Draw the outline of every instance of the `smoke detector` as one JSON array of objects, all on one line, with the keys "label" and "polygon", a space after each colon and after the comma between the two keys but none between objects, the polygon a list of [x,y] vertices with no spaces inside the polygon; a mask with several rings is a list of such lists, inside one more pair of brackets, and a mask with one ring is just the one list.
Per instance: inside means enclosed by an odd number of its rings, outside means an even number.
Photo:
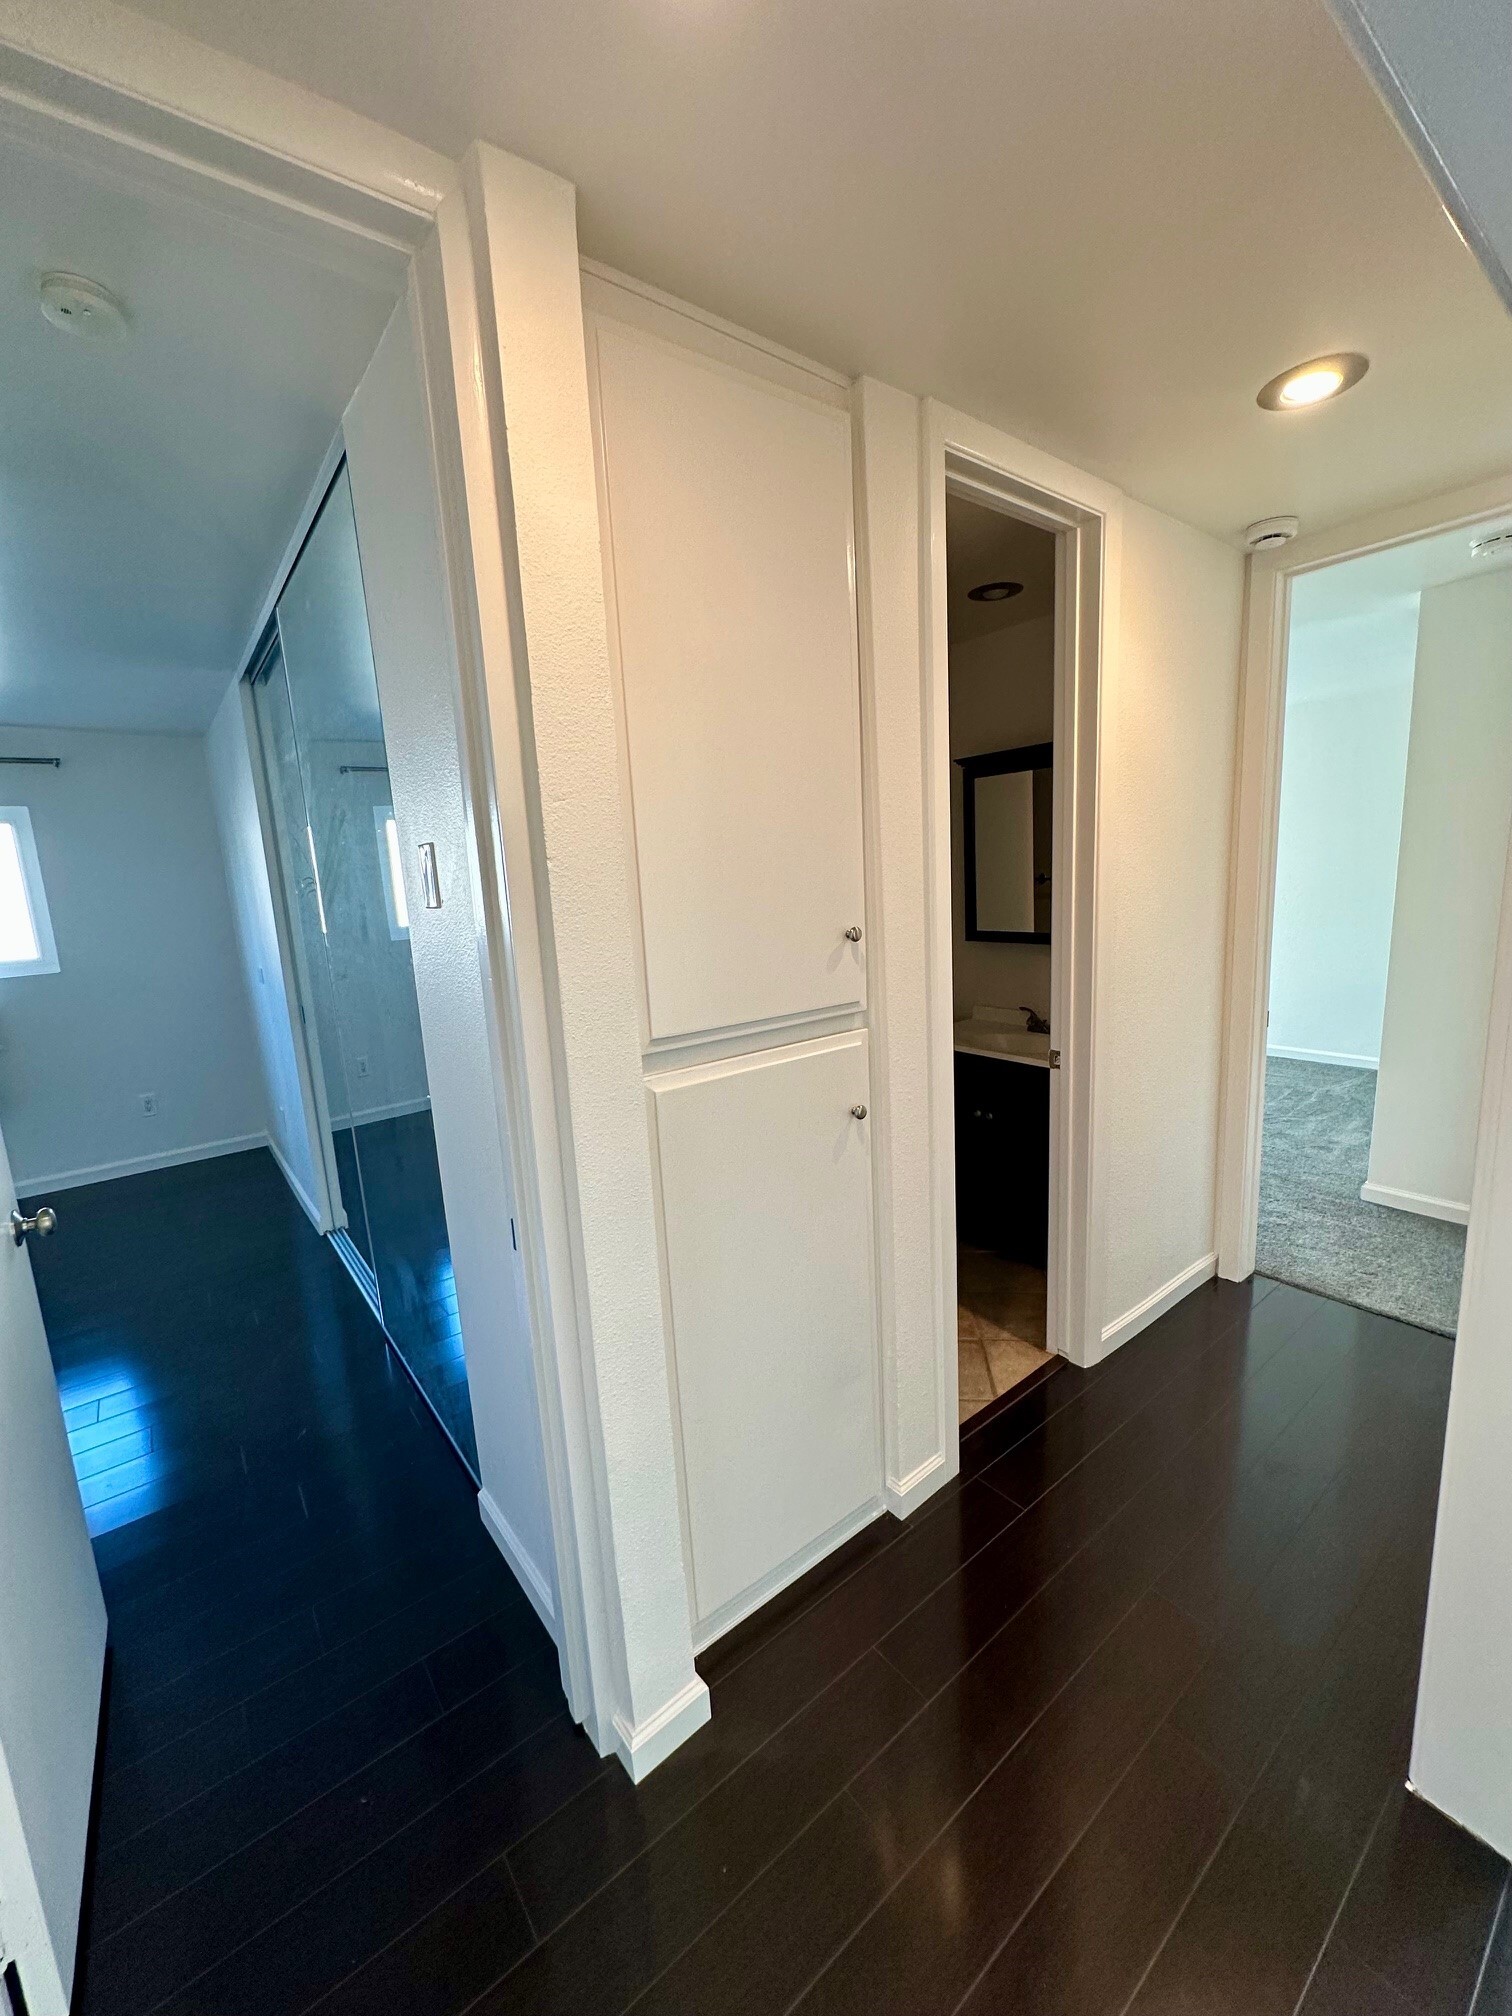
[{"label": "smoke detector", "polygon": [[1295,538],[1299,530],[1299,519],[1293,515],[1282,515],[1256,521],[1246,528],[1244,536],[1246,547],[1252,551],[1268,551],[1285,545]]},{"label": "smoke detector", "polygon": [[1512,527],[1502,527],[1473,538],[1470,543],[1470,554],[1475,560],[1512,557]]},{"label": "smoke detector", "polygon": [[38,287],[42,314],[55,326],[95,340],[110,339],[124,334],[127,319],[123,303],[108,289],[95,281],[73,274],[54,272],[42,276]]}]

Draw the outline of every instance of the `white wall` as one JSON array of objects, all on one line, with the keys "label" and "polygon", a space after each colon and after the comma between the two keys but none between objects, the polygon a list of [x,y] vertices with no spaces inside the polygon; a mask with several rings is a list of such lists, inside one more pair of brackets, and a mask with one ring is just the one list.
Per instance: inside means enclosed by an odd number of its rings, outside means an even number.
[{"label": "white wall", "polygon": [[1502,570],[1425,590],[1422,595],[1397,887],[1367,1197],[1460,1217],[1468,1211],[1504,868],[1512,819],[1512,572]]},{"label": "white wall", "polygon": [[[225,873],[212,805],[205,741],[202,736],[10,729],[0,731],[2,753],[58,755],[61,769],[0,769],[2,802],[28,805],[58,949],[60,973],[0,980],[0,1111],[21,1191],[113,1176],[202,1154],[257,1145],[266,1138],[265,1103],[237,954]],[[147,1118],[138,1103],[143,1093],[156,1094],[158,1111]]]},{"label": "white wall", "polygon": [[[534,1119],[559,1118],[572,1268],[549,1361],[563,1379],[564,1433],[593,1649],[609,1640],[617,1668],[595,1698],[624,1700],[616,1714],[622,1755],[683,1736],[700,1708],[687,1663],[689,1642],[649,1152],[645,1134],[629,862],[606,641],[598,509],[582,371],[582,320],[564,257],[571,235],[571,191],[487,149],[468,162],[468,198],[485,297],[484,382],[492,441],[501,448],[507,414],[513,538],[504,556],[527,649],[521,661],[493,587],[498,558],[474,529],[501,806],[515,886],[540,904],[549,1094]],[[1122,595],[1109,583],[1096,1150],[1107,1175],[1109,1267],[1100,1292],[1122,1336],[1167,1288],[1211,1270],[1219,1050],[1242,575],[1239,553],[1139,505],[1129,505]],[[922,708],[921,554],[916,543],[879,596],[871,556],[911,522],[923,487],[918,403],[877,386],[867,404],[888,407],[885,458],[865,453],[863,652],[876,684],[864,704],[881,885],[868,888],[868,918],[883,918],[870,963],[885,1054],[885,1098],[926,1083],[937,1115],[937,1063],[948,1073],[949,1027],[937,1027],[917,955],[921,941],[948,983],[949,921],[889,884],[894,855],[921,858],[926,811],[912,752]],[[947,1311],[921,1331],[914,1295],[883,1332],[915,1420],[914,1385],[936,1386]],[[893,1198],[935,1189],[930,1135],[910,1124],[880,1145],[886,1222],[896,1227]],[[883,1283],[911,1280],[922,1253],[940,1253],[943,1212],[906,1216],[907,1250],[883,1256]],[[935,1393],[936,1450],[911,1445],[907,1475],[933,1481],[956,1437]],[[493,464],[471,455],[467,475],[479,529],[499,514]],[[524,778],[522,834],[505,782]],[[879,717],[896,706],[908,733]]]},{"label": "white wall", "polygon": [[1041,945],[1010,945],[965,939],[963,780],[954,758],[1054,740],[1054,618],[1042,617],[950,645],[951,830],[954,1000],[956,1016],[966,1016],[979,1004],[1011,1009],[1027,1005],[1048,1018],[1050,1003],[1051,948]]},{"label": "white wall", "polygon": [[1094,1159],[1104,1200],[1102,1305],[1105,1344],[1122,1343],[1176,1283],[1213,1272],[1220,1065],[1243,571],[1242,555],[1212,538],[1131,499],[1125,503],[1121,598],[1102,699],[1099,904]]},{"label": "white wall", "polygon": [[1417,630],[1417,598],[1404,596],[1399,603],[1364,615],[1292,624],[1289,647],[1267,1048],[1273,1054],[1372,1068],[1379,1060],[1396,885]]},{"label": "white wall", "polygon": [[242,977],[263,1084],[268,1138],[294,1191],[317,1225],[322,1223],[317,1152],[310,1130],[309,1108],[281,956],[254,774],[244,690],[238,680],[225,695],[206,737],[211,796],[223,854]]}]

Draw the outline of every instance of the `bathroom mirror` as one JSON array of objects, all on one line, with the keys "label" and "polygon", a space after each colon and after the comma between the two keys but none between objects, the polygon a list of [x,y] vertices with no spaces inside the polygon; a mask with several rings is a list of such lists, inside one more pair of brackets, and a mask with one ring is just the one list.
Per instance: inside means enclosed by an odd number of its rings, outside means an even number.
[{"label": "bathroom mirror", "polygon": [[958,759],[963,776],[965,936],[972,940],[1049,944],[1051,936],[1051,862],[1053,827],[1053,744],[1040,744]]}]

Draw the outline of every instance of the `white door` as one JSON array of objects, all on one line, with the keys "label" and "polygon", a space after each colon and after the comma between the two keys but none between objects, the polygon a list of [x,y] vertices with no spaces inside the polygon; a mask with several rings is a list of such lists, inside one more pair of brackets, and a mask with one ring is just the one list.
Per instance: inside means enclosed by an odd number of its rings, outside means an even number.
[{"label": "white door", "polygon": [[706,1643],[870,1514],[880,1493],[866,1034],[854,1032],[651,1077],[665,1222],[666,1255],[697,1643]]},{"label": "white door", "polygon": [[613,643],[621,684],[642,927],[649,1038],[658,1048],[699,1034],[865,1006],[859,682],[853,580],[851,421],[847,405],[833,407],[604,320],[595,329],[596,388]]},{"label": "white door", "polygon": [[[0,1953],[15,1966],[30,2016],[66,2016],[71,1997],[101,1696],[106,1628],[105,1612],[26,1247],[15,1243],[8,1223],[0,1227]],[[0,1220],[8,1220],[16,1201],[4,1140],[0,1136]]]}]

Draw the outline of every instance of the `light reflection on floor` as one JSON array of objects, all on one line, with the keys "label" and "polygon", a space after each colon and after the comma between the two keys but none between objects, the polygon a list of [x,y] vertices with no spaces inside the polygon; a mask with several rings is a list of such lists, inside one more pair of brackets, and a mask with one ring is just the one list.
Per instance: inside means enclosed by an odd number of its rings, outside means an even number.
[{"label": "light reflection on floor", "polygon": [[152,1392],[121,1359],[102,1358],[73,1369],[59,1379],[59,1392],[71,1451],[91,1534],[96,1536],[158,1510],[163,1502],[164,1459],[153,1447]]}]

